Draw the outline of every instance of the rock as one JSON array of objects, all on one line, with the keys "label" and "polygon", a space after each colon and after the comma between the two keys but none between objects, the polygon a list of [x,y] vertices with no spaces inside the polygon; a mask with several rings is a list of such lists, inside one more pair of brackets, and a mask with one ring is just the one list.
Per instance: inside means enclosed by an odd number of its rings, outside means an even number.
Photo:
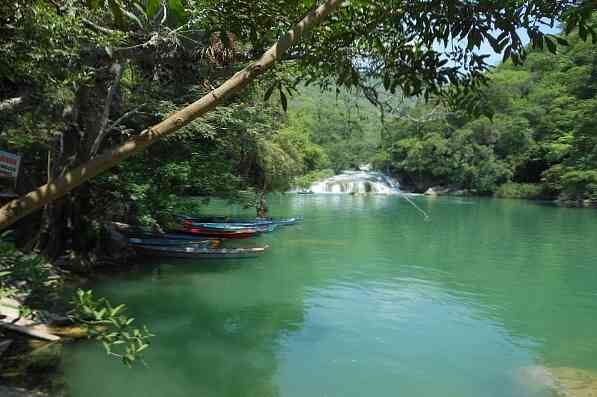
[{"label": "rock", "polygon": [[2,386],[0,386],[0,396],[5,397],[47,397],[48,395],[43,393],[17,388],[13,388]]},{"label": "rock", "polygon": [[448,192],[449,195],[454,196],[469,196],[470,194],[471,193],[467,190],[461,189],[459,190],[453,190]]},{"label": "rock", "polygon": [[[54,325],[49,327],[50,331],[55,335],[59,336],[63,338],[74,339],[78,339],[85,338],[89,336],[90,329],[87,327],[79,325],[55,326]],[[97,326],[93,329],[98,332],[106,330],[106,327],[102,326]]]},{"label": "rock", "polygon": [[563,397],[597,397],[597,373],[592,371],[576,368],[563,367],[555,368],[549,368],[541,366],[533,366],[520,369],[517,375],[522,383],[533,389],[545,389],[552,390],[556,396]]},{"label": "rock", "polygon": [[433,187],[429,187],[424,193],[424,195],[431,196],[437,196],[438,194],[436,190],[435,191]]},{"label": "rock", "polygon": [[38,338],[50,341],[57,341],[61,339],[58,336],[51,334],[45,324],[25,317],[21,317],[19,308],[21,303],[5,298],[0,301],[0,327]]},{"label": "rock", "polygon": [[428,188],[426,192],[424,193],[425,195],[434,196],[450,194],[453,190],[453,189],[441,186],[435,186]]},{"label": "rock", "polygon": [[597,397],[597,373],[592,371],[577,368],[563,367],[551,368],[549,370],[553,375],[562,393],[562,396],[569,397]]},{"label": "rock", "polygon": [[4,340],[0,340],[0,357],[2,356],[5,351],[9,348],[12,343],[12,340],[8,339]]},{"label": "rock", "polygon": [[62,344],[58,343],[45,343],[31,352],[27,359],[29,368],[35,368],[44,370],[48,368],[55,368],[59,365],[61,357],[62,348]]}]

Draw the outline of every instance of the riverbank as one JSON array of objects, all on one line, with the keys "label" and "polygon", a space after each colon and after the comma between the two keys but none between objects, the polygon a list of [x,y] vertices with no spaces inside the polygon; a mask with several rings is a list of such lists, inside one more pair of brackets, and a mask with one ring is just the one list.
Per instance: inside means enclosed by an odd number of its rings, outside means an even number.
[{"label": "riverbank", "polygon": [[493,195],[483,194],[479,194],[476,190],[464,189],[457,187],[441,186],[434,186],[429,188],[422,193],[426,196],[434,197],[441,196],[446,196],[491,197],[502,199],[519,199],[537,201],[549,201],[562,207],[589,208],[597,208],[597,200],[592,200],[565,196],[563,195],[557,196],[545,190],[544,186],[537,184],[506,183],[500,186]]},{"label": "riverbank", "polygon": [[[116,273],[125,272],[133,268],[125,253],[117,255],[121,260],[117,262],[104,258],[91,260],[73,256],[63,257],[51,262],[36,254],[22,254],[10,242],[0,241],[0,381],[9,395],[40,395],[63,396],[64,385],[61,367],[63,347],[79,340],[92,337],[112,349],[110,354],[119,358],[120,348],[112,346],[116,343],[127,347],[134,343],[138,348],[145,339],[145,330],[140,338],[130,336],[137,330],[123,313],[124,307],[114,305],[102,298],[96,298],[84,289],[95,281],[111,277]],[[134,361],[136,352],[133,357],[121,358],[124,362]]]}]

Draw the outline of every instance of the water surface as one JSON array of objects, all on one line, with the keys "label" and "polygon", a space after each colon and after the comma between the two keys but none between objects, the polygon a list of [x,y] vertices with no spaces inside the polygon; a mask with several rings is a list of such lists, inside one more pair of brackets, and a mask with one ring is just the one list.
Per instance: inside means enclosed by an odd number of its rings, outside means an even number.
[{"label": "water surface", "polygon": [[418,197],[415,202],[431,214],[431,222],[424,222],[419,213],[399,197],[373,196],[314,195],[274,198],[270,205],[275,216],[305,215],[305,222],[259,238],[256,242],[270,244],[273,248],[260,259],[187,262],[169,260],[97,285],[98,292],[128,305],[130,313],[157,335],[146,358],[147,366],[128,370],[92,343],[81,343],[68,347],[64,368],[72,397],[236,396],[375,396],[546,397],[552,395],[543,378],[528,369],[547,368],[550,374],[579,371],[597,376],[597,211],[561,208],[523,201]]}]

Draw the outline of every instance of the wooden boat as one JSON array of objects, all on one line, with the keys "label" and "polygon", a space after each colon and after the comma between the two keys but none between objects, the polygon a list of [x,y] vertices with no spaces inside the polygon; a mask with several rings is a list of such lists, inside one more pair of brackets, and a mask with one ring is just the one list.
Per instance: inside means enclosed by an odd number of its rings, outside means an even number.
[{"label": "wooden boat", "polygon": [[269,246],[248,248],[209,248],[198,246],[189,245],[185,246],[172,246],[138,245],[134,248],[141,254],[155,256],[196,259],[203,258],[207,259],[216,258],[226,259],[229,258],[242,258],[255,257],[261,255],[269,248]]},{"label": "wooden boat", "polygon": [[277,228],[278,224],[251,224],[229,223],[214,223],[196,222],[189,220],[183,220],[183,226],[197,227],[205,229],[214,230],[218,231],[221,230],[243,230],[248,228],[255,229],[259,232],[264,233],[273,231]]},{"label": "wooden boat", "polygon": [[191,226],[185,226],[180,229],[176,230],[177,233],[185,233],[198,236],[217,238],[221,238],[238,239],[247,238],[255,236],[260,233],[257,229],[251,228],[246,228],[234,230],[210,229],[206,228]]},{"label": "wooden boat", "polygon": [[196,237],[193,239],[182,239],[178,238],[174,239],[171,239],[164,237],[144,238],[136,237],[128,237],[128,244],[132,246],[142,245],[163,246],[171,246],[192,245],[210,247],[214,248],[220,246],[220,240],[216,239],[204,239]]},{"label": "wooden boat", "polygon": [[253,227],[267,225],[278,225],[282,226],[287,225],[292,225],[297,223],[302,219],[301,217],[285,218],[276,219],[272,218],[263,218],[245,219],[239,218],[217,217],[195,217],[182,215],[183,222],[188,221],[193,223],[214,224],[224,224],[236,226]]},{"label": "wooden boat", "polygon": [[[190,242],[198,242],[207,240],[211,241],[215,240],[213,238],[204,237],[186,233],[183,233],[179,231],[171,231],[167,233],[154,233],[150,232],[140,233],[135,233],[127,234],[128,238],[149,239],[165,239],[175,241],[180,241],[181,243]],[[222,239],[215,239],[220,240]]]}]

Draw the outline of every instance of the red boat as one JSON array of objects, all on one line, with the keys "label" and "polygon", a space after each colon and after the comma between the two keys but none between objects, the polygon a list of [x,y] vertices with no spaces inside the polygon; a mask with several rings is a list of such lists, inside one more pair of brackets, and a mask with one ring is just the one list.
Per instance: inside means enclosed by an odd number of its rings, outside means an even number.
[{"label": "red boat", "polygon": [[239,239],[252,237],[260,233],[257,229],[247,228],[240,229],[236,230],[216,230],[208,228],[198,227],[187,227],[182,228],[177,231],[180,232],[206,237],[213,237],[222,238]]}]

